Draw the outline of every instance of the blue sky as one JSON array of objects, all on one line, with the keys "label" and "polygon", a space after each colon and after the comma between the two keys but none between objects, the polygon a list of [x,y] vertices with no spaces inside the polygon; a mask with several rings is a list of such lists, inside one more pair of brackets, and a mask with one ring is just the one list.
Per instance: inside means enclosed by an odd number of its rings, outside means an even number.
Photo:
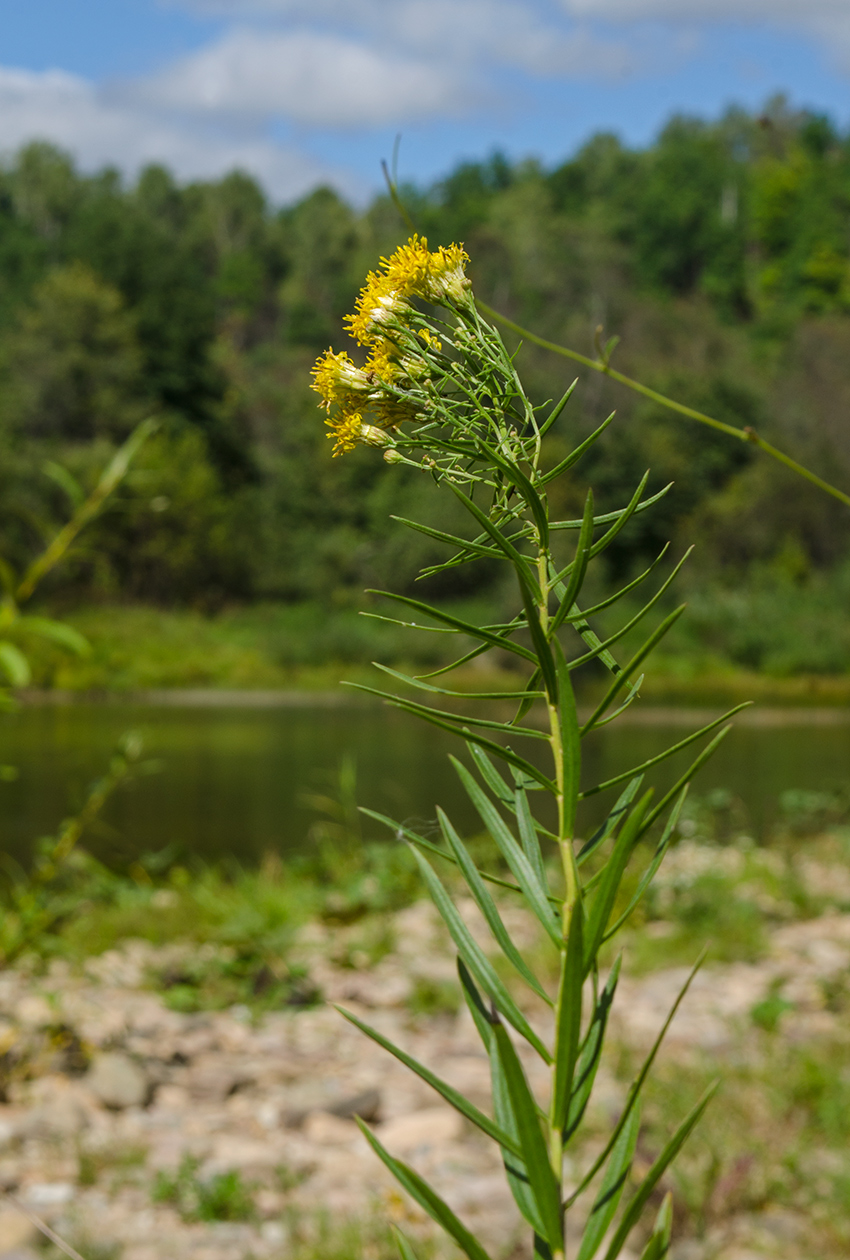
[{"label": "blue sky", "polygon": [[48,138],[72,152],[84,170],[114,164],[131,176],[148,161],[164,161],[183,179],[218,176],[236,165],[257,174],[275,201],[288,201],[324,181],[361,201],[380,185],[380,164],[401,132],[401,176],[425,182],[448,170],[458,159],[481,157],[498,147],[513,157],[535,155],[550,165],[562,159],[597,129],[615,130],[630,144],[646,144],[674,110],[714,117],[733,101],[755,109],[776,91],[786,92],[793,104],[827,111],[845,128],[850,122],[850,0],[26,0],[0,0],[0,145],[7,154],[29,138]]}]

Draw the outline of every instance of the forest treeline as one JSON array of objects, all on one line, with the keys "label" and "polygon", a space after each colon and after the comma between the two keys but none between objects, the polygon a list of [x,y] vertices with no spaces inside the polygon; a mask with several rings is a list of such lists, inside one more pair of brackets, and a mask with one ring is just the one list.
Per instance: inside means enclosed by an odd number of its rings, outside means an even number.
[{"label": "forest treeline", "polygon": [[[367,449],[333,462],[308,372],[318,351],[345,343],[340,327],[366,271],[407,234],[387,196],[358,211],[326,187],[280,210],[245,173],[181,187],[163,166],[150,166],[130,185],[113,170],[83,176],[64,153],[35,142],[0,170],[0,511],[4,554],[15,563],[25,559],[67,510],[75,487],[53,466],[61,462],[86,488],[117,443],[147,414],[163,419],[114,502],[53,588],[53,599],[137,600],[208,607],[254,599],[353,601],[364,585],[409,586],[432,544],[388,523],[388,513],[445,521],[452,505],[420,475],[386,467]],[[460,165],[434,186],[402,190],[412,216],[431,244],[465,242],[477,295],[543,336],[591,354],[596,326],[622,338],[613,363],[629,375],[737,426],[750,425],[846,489],[850,483],[850,140],[825,117],[794,111],[778,98],[758,117],[734,109],[716,122],[675,116],[650,147],[636,151],[601,133],[555,169],[496,156]],[[550,439],[550,459],[616,408],[619,415],[555,508],[579,513],[587,479],[604,507],[619,505],[648,466],[654,487],[675,481],[662,510],[642,517],[612,556],[613,569],[625,574],[666,542],[697,541],[701,577],[735,587],[746,573],[802,585],[840,567],[849,553],[846,509],[740,444],[675,416],[588,372]],[[559,396],[574,374],[567,362],[527,344],[518,359],[538,401]],[[468,595],[466,570],[457,569],[435,595]]]}]

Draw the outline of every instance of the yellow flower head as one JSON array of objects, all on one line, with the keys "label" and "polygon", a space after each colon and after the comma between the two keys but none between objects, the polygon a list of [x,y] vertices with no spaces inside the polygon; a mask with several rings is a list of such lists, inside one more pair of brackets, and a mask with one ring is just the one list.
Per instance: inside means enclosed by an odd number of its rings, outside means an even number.
[{"label": "yellow flower head", "polygon": [[314,377],[311,387],[321,395],[326,410],[330,410],[332,404],[344,405],[351,395],[367,393],[371,387],[370,377],[366,371],[357,367],[345,352],[334,353],[330,348],[319,359],[311,370]]},{"label": "yellow flower head", "polygon": [[381,326],[394,317],[401,317],[409,307],[408,303],[386,275],[370,272],[365,285],[358,296],[355,313],[344,318],[351,334],[360,345],[368,345],[380,332]]},{"label": "yellow flower head", "polygon": [[385,382],[390,382],[398,375],[399,365],[396,359],[397,351],[395,346],[386,339],[382,338],[372,343],[364,370],[366,373],[373,374]]},{"label": "yellow flower head", "polygon": [[410,298],[416,297],[438,304],[448,299],[456,303],[466,302],[470,285],[463,267],[468,258],[462,246],[453,244],[430,253],[426,238],[415,235],[388,258],[382,258],[380,272],[370,272],[357,300],[355,313],[345,318],[350,332],[361,345],[369,345],[375,336],[381,335],[381,327],[393,318],[402,319],[410,307]]},{"label": "yellow flower head", "polygon": [[336,457],[355,448],[360,440],[363,426],[362,415],[356,412],[341,413],[335,417],[327,420],[326,423],[331,431],[327,436],[335,442],[332,454]]}]

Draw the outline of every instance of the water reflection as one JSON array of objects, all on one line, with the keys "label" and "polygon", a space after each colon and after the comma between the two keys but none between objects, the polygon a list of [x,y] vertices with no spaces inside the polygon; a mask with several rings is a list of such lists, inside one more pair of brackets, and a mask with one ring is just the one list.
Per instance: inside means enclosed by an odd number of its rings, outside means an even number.
[{"label": "water reflection", "polygon": [[[53,832],[59,820],[81,803],[91,782],[102,772],[121,733],[132,727],[144,733],[147,752],[162,764],[158,773],[140,778],[115,795],[88,846],[111,863],[127,863],[137,855],[172,845],[210,860],[230,855],[252,862],[269,849],[290,852],[303,848],[311,817],[300,794],[327,787],[345,752],[356,758],[359,801],[399,819],[432,821],[436,802],[442,805],[465,833],[476,829],[476,819],[445,756],[458,742],[397,711],[369,707],[205,708],[82,704],[31,708],[0,718],[0,761],[20,768],[17,781],[0,783],[4,851],[25,859],[34,838]],[[850,724],[840,720],[815,721],[804,711],[793,722],[756,725],[739,724],[700,775],[698,791],[724,786],[742,799],[755,834],[771,822],[779,793],[790,787],[828,792],[850,782]],[[607,727],[585,742],[585,784],[596,783],[648,758],[685,736],[684,714],[669,713],[648,724]],[[647,776],[661,788],[673,782],[701,743]],[[585,802],[580,822],[587,829],[601,814],[612,793]]]}]

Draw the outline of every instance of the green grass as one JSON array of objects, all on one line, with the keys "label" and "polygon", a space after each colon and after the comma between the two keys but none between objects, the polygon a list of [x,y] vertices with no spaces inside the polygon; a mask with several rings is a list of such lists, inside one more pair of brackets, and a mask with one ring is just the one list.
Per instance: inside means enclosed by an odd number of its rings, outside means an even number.
[{"label": "green grass", "polygon": [[[30,646],[35,686],[81,691],[133,691],[164,688],[325,689],[337,687],[341,678],[374,680],[371,660],[428,666],[443,661],[452,645],[445,635],[414,634],[358,614],[357,607],[326,607],[317,603],[267,604],[228,608],[215,615],[134,605],[82,607],[67,613],[67,620],[89,640],[91,653],[78,658],[41,642]],[[846,630],[845,602],[819,584],[809,588],[766,584],[744,595],[718,586],[695,594],[688,612],[655,655],[642,692],[648,699],[717,704],[727,699],[758,699],[803,703],[843,703],[850,697],[850,643]],[[461,616],[496,615],[499,601],[467,600],[452,605]],[[473,689],[485,679],[481,670],[469,669],[460,683]],[[620,611],[617,622],[600,619],[607,633],[637,607]],[[621,649],[626,655],[639,641],[635,631]],[[503,663],[488,659],[488,673],[497,674]]]},{"label": "green grass", "polygon": [[257,1216],[253,1196],[253,1188],[245,1182],[237,1169],[202,1178],[198,1173],[202,1161],[191,1155],[186,1155],[174,1175],[161,1170],[157,1173],[151,1195],[155,1202],[168,1204],[176,1208],[183,1220],[188,1222],[251,1221]]}]

